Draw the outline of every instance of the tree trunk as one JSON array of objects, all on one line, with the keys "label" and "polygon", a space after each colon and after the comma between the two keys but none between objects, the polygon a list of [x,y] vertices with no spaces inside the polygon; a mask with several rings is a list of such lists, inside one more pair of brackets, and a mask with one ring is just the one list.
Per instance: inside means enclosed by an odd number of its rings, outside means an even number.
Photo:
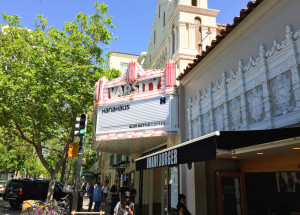
[{"label": "tree trunk", "polygon": [[18,178],[18,170],[16,170],[14,175],[14,179]]},{"label": "tree trunk", "polygon": [[[67,163],[68,159],[65,159],[65,160],[62,165],[61,175],[60,182],[65,185],[65,177],[67,169]],[[69,153],[66,153],[66,157],[67,155]]]},{"label": "tree trunk", "polygon": [[8,170],[5,170],[5,178],[7,181],[8,177]]},{"label": "tree trunk", "polygon": [[67,183],[71,182],[71,178],[70,180],[72,169],[72,163],[70,162],[68,166],[67,177],[67,181],[66,179]]},{"label": "tree trunk", "polygon": [[51,173],[51,176],[49,185],[47,195],[47,202],[51,201],[52,199],[53,201],[53,197],[55,185],[57,173],[56,172],[52,172],[54,173]]}]

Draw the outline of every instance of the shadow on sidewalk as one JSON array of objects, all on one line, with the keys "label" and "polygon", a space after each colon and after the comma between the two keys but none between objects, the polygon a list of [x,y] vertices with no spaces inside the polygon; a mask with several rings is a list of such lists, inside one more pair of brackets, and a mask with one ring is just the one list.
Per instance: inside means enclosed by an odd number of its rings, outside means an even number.
[{"label": "shadow on sidewalk", "polygon": [[[83,208],[81,212],[88,212],[89,202],[90,201],[88,197],[86,196],[84,196],[83,204]],[[104,211],[105,213],[105,215],[109,215],[110,207],[110,205],[107,201],[106,205],[102,205],[102,202],[100,205],[100,211]],[[94,207],[95,203],[93,203],[93,205],[91,209],[91,213],[92,212],[94,211]]]}]

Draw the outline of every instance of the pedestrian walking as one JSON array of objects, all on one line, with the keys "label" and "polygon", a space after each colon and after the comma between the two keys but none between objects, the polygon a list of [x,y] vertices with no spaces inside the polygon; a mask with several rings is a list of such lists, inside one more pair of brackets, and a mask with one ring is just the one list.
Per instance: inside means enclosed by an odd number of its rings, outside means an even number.
[{"label": "pedestrian walking", "polygon": [[108,188],[108,184],[109,183],[105,182],[102,188],[103,195],[102,198],[102,204],[105,205],[106,205],[106,201],[108,194],[109,186]]},{"label": "pedestrian walking", "polygon": [[111,198],[111,204],[110,211],[110,215],[114,215],[114,210],[117,203],[118,193],[118,180],[115,180],[113,185],[112,186],[110,190]]},{"label": "pedestrian walking", "polygon": [[135,213],[134,207],[134,203],[130,201],[130,193],[131,192],[127,191],[122,195],[121,201],[116,204],[114,211],[114,215],[134,215]]},{"label": "pedestrian walking", "polygon": [[135,198],[137,194],[135,187],[134,189],[134,184],[131,182],[129,186],[130,196],[132,202],[135,203]]},{"label": "pedestrian walking", "polygon": [[86,189],[85,192],[88,193],[88,190],[90,185],[89,181],[86,185]]},{"label": "pedestrian walking", "polygon": [[94,185],[95,183],[94,182],[90,184],[88,188],[88,192],[87,193],[90,201],[89,202],[88,212],[89,210],[90,212],[93,204],[93,195]]},{"label": "pedestrian walking", "polygon": [[105,178],[105,183],[109,184],[109,180],[107,176]]},{"label": "pedestrian walking", "polygon": [[79,191],[78,194],[78,195],[77,210],[80,211],[82,210],[83,203],[84,191],[83,189]]},{"label": "pedestrian walking", "polygon": [[126,191],[129,191],[129,188],[127,186],[127,181],[123,181],[123,185],[119,190],[119,198],[120,202],[123,195]]},{"label": "pedestrian walking", "polygon": [[95,187],[93,191],[93,202],[95,202],[94,211],[96,212],[100,211],[100,202],[102,195],[102,190],[99,183],[97,183],[96,182]]},{"label": "pedestrian walking", "polygon": [[86,193],[87,185],[87,183],[83,183],[82,188],[82,189],[84,192],[85,193]]},{"label": "pedestrian walking", "polygon": [[179,194],[178,198],[178,202],[177,207],[178,215],[191,215],[191,214],[186,207],[186,199],[185,195],[181,194]]}]

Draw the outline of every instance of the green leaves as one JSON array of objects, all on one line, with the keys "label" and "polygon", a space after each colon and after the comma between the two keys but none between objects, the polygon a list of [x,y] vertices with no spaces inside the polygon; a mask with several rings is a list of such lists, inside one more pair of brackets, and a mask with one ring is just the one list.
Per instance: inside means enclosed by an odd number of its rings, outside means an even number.
[{"label": "green leaves", "polygon": [[52,168],[58,171],[61,162],[64,158],[61,152],[67,147],[68,143],[74,141],[72,128],[74,124],[74,116],[80,113],[87,112],[92,105],[94,84],[101,76],[116,77],[120,73],[113,71],[107,71],[103,68],[106,63],[103,56],[103,46],[107,45],[112,38],[110,29],[114,27],[111,16],[107,14],[108,6],[95,2],[95,14],[89,15],[80,12],[72,22],[66,22],[63,31],[49,25],[46,17],[39,14],[34,23],[36,29],[30,30],[20,25],[20,16],[1,14],[5,25],[0,32],[0,118],[0,127],[10,126],[14,135],[33,145],[44,166],[52,173]]}]

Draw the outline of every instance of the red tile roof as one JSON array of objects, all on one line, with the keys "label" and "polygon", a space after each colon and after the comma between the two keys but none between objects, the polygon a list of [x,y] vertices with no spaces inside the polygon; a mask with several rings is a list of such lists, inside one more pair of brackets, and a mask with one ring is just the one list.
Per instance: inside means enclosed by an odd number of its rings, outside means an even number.
[{"label": "red tile roof", "polygon": [[233,20],[234,22],[227,25],[225,30],[221,30],[220,34],[217,35],[215,40],[213,40],[210,46],[206,46],[206,50],[202,51],[201,55],[197,55],[195,59],[194,58],[193,63],[189,63],[187,67],[183,71],[177,78],[177,80],[181,80],[207,55],[235,28],[262,2],[265,0],[255,0],[257,1],[252,1],[248,2],[247,7],[247,8],[241,10],[240,12],[240,16],[235,17]]}]

